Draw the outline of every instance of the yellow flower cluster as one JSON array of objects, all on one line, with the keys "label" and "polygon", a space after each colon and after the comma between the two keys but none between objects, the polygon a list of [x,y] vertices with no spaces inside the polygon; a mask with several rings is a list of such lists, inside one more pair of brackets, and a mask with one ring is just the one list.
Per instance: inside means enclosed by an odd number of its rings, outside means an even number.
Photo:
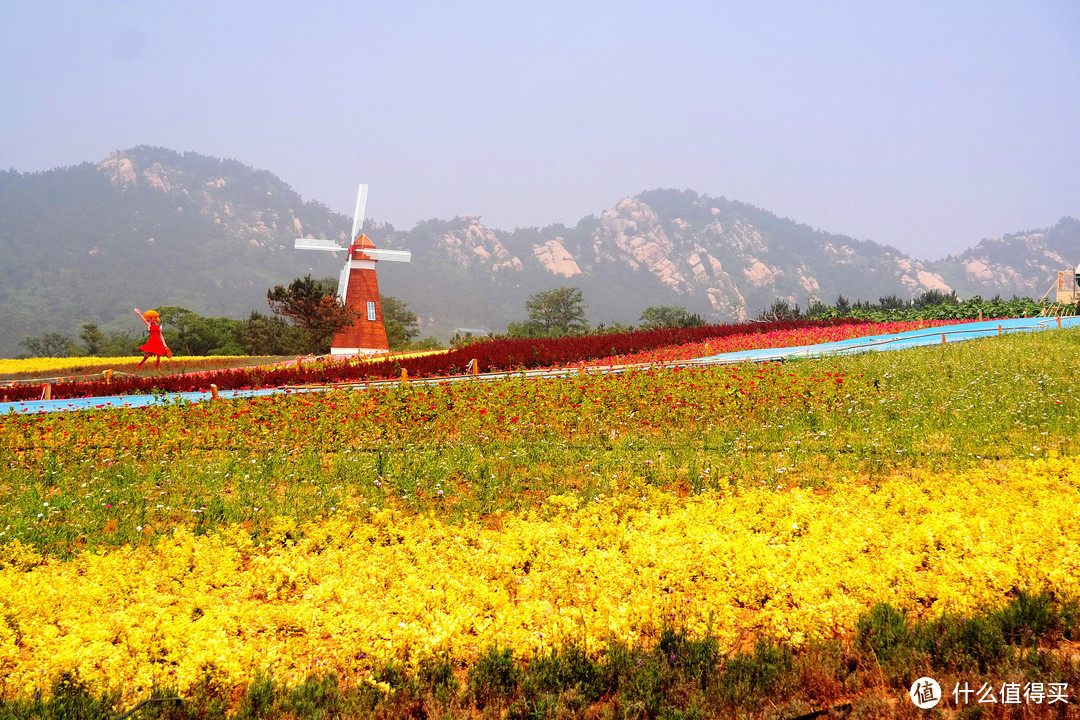
[{"label": "yellow flower cluster", "polygon": [[[120,371],[134,371],[142,357],[142,355],[119,357],[69,357],[63,358],[41,357],[17,359],[0,359],[0,376],[14,376],[37,377],[52,374],[63,374],[72,375],[99,372],[103,369],[112,369]],[[262,358],[239,358],[235,356],[186,356],[173,358],[168,361],[173,368],[205,369],[209,365],[213,365],[222,361],[227,365],[236,365],[242,360],[244,364],[256,365]]]},{"label": "yellow flower cluster", "polygon": [[874,483],[841,482],[826,490],[762,488],[735,494],[709,493],[682,499],[633,484],[579,507],[576,497],[551,496],[537,512],[496,515],[461,525],[385,509],[298,526],[287,520],[278,521],[270,540],[258,547],[240,527],[218,536],[195,536],[183,529],[154,547],[130,547],[40,564],[34,553],[12,547],[0,560],[0,694],[9,697],[46,685],[58,672],[75,670],[91,684],[143,695],[155,680],[186,689],[208,672],[227,683],[244,684],[261,668],[294,682],[311,672],[331,669],[357,682],[369,679],[374,658],[413,660],[441,652],[466,663],[483,647],[496,643],[525,652],[575,641],[596,653],[613,637],[631,641],[653,637],[666,621],[702,634],[709,625],[725,645],[764,632],[799,644],[809,638],[844,635],[874,602],[884,600],[919,611],[965,611],[1001,603],[1012,588],[1080,592],[1080,470],[1073,459],[1049,459],[953,475],[918,472]]}]

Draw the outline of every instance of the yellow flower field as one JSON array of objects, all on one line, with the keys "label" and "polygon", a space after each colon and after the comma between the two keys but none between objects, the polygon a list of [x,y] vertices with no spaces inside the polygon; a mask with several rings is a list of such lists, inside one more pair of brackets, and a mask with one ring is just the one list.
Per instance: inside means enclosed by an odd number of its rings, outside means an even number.
[{"label": "yellow flower field", "polygon": [[[41,357],[14,359],[0,359],[0,377],[15,379],[23,378],[73,376],[97,373],[109,369],[119,372],[135,372],[143,355],[114,357],[69,357],[63,358]],[[236,356],[186,356],[162,359],[162,370],[195,372],[214,368],[258,364],[279,359],[274,358],[240,357]]]},{"label": "yellow flower field", "polygon": [[683,498],[633,484],[583,505],[571,496],[551,496],[538,511],[498,514],[458,524],[389,509],[338,515],[299,528],[284,518],[261,547],[241,527],[198,538],[183,528],[157,544],[44,561],[13,541],[0,549],[0,681],[5,698],[31,691],[61,671],[74,670],[94,687],[115,687],[139,696],[157,680],[187,689],[208,672],[239,688],[261,669],[295,682],[313,671],[337,670],[347,681],[369,680],[375,658],[415,661],[440,652],[465,661],[495,642],[526,652],[575,641],[597,651],[610,639],[653,638],[666,620],[701,634],[710,625],[722,644],[733,648],[762,633],[800,644],[809,638],[841,636],[851,631],[856,617],[879,599],[920,612],[965,611],[1001,604],[1012,589],[1080,592],[1080,470],[1074,458],[997,464],[961,473],[899,472],[870,484],[847,479],[824,490],[767,488],[707,493]]}]

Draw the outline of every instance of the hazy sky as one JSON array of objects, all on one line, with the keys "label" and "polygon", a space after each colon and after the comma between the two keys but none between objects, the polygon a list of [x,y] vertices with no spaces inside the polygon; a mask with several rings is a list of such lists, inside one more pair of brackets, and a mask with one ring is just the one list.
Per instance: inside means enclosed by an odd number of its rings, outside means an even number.
[{"label": "hazy sky", "polygon": [[886,2],[504,2],[294,2],[69,2],[0,0],[0,168],[31,172],[103,159],[110,151],[146,144],[234,159],[278,175],[306,198],[351,215],[357,182],[371,183],[368,216],[408,229],[418,220],[476,214],[495,228],[571,223],[643,190],[667,186],[740,200],[827,231],[888,243],[922,259],[936,259],[1000,234],[1050,226],[1065,214],[1080,218],[1080,2],[1073,0]]}]

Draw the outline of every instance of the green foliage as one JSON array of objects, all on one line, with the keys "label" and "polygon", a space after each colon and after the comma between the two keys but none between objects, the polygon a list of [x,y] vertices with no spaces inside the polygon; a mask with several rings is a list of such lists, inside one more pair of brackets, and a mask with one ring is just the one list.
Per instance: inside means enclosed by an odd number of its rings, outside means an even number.
[{"label": "green foliage", "polygon": [[18,343],[28,351],[30,357],[67,357],[71,354],[73,347],[73,340],[67,335],[55,332],[48,332],[41,335],[28,337]]},{"label": "green foliage", "polygon": [[79,338],[83,341],[82,354],[89,356],[96,356],[100,354],[105,339],[104,335],[95,323],[84,323]]},{"label": "green foliage", "polygon": [[333,335],[353,323],[358,317],[356,312],[346,307],[336,295],[336,282],[331,278],[316,280],[309,275],[295,279],[288,287],[276,286],[267,293],[267,300],[274,313],[291,318],[303,331],[307,339],[306,348],[311,353],[323,353],[328,352]]},{"label": "green foliage", "polygon": [[939,290],[927,290],[920,295],[914,298],[911,302],[911,306],[917,309],[921,309],[931,307],[948,304],[956,305],[961,304],[954,290],[947,294]]},{"label": "green foliage", "polygon": [[1061,631],[1062,622],[1054,607],[1053,598],[1048,594],[1041,594],[1033,596],[1029,593],[1021,591],[1012,602],[996,614],[994,619],[1001,629],[1005,642],[1012,644],[1035,644],[1041,638],[1053,631]]},{"label": "green foliage", "polygon": [[234,716],[235,720],[255,720],[269,716],[275,705],[276,688],[272,677],[267,673],[259,671],[250,683],[241,701],[240,707]]},{"label": "green foliage", "polygon": [[857,621],[855,641],[858,648],[872,657],[883,666],[891,664],[907,647],[909,636],[906,616],[888,603],[877,603],[871,609],[870,613],[860,616]]},{"label": "green foliage", "polygon": [[[816,301],[811,303],[805,317],[817,319],[830,319],[844,317],[851,317],[881,322],[924,320],[990,319],[1012,317],[1036,317],[1044,311],[1044,305],[1030,298],[1014,297],[1007,301],[997,297],[986,301],[977,295],[961,303],[953,292],[947,295],[939,291],[927,291],[910,301],[904,301],[893,295],[879,298],[877,303],[859,300],[853,304],[842,295],[838,297],[836,304],[830,307]],[[785,301],[777,300],[771,310],[763,311],[759,317],[772,319],[771,312]]]},{"label": "green foliage", "polygon": [[668,625],[662,631],[658,646],[661,655],[666,658],[669,665],[704,689],[709,685],[719,658],[719,642],[710,632],[698,640],[690,636],[683,630],[677,630]]},{"label": "green foliage", "polygon": [[383,321],[390,350],[401,350],[409,347],[412,341],[419,335],[418,318],[403,301],[391,296],[381,296],[380,301]]},{"label": "green foliage", "polygon": [[310,718],[314,720],[325,720],[341,716],[344,704],[339,685],[339,679],[336,673],[330,673],[322,677],[311,676],[298,686],[289,690],[282,709],[287,713],[298,718]]},{"label": "green foliage", "polygon": [[100,350],[101,357],[124,357],[138,355],[138,348],[142,344],[142,340],[134,336],[131,332],[124,330],[110,330],[105,333],[105,338]]},{"label": "green foliage", "polygon": [[[1006,656],[1007,649],[1001,628],[993,614],[988,617],[977,616],[969,617],[952,613],[947,613],[928,621],[924,621],[916,624],[911,635],[912,657],[916,653],[929,658],[929,664],[937,671],[986,673],[994,671]],[[904,675],[905,681],[914,681],[921,669],[913,664]]]},{"label": "green foliage", "polygon": [[593,335],[601,335],[610,334],[629,333],[634,331],[633,326],[618,322],[600,323],[595,327],[590,330],[588,334]]},{"label": "green foliage", "polygon": [[536,654],[528,664],[528,669],[520,683],[525,707],[540,707],[547,695],[549,705],[551,696],[570,689],[586,703],[595,702],[611,684],[610,673],[587,656],[580,646],[572,644],[557,650],[553,649],[547,654]]},{"label": "green foliage", "polygon": [[739,653],[725,661],[719,684],[719,695],[727,705],[738,707],[757,704],[762,698],[785,694],[793,688],[797,678],[793,652],[790,646],[776,644],[760,638],[755,644],[753,653]]},{"label": "green foliage", "polygon": [[303,354],[305,347],[305,337],[299,328],[289,323],[283,318],[275,316],[268,316],[252,311],[247,320],[234,330],[234,337],[243,349],[243,354],[255,356],[278,356]]},{"label": "green foliage", "polygon": [[94,695],[75,673],[63,672],[53,684],[51,695],[47,700],[41,699],[41,693],[34,693],[33,697],[22,702],[6,702],[0,699],[0,716],[3,720],[21,718],[40,720],[109,720],[115,716],[114,708],[120,702],[118,693],[106,691],[100,695]]},{"label": "green foliage", "polygon": [[526,309],[530,319],[525,323],[511,323],[508,329],[508,336],[513,337],[559,337],[582,334],[588,331],[582,291],[577,288],[564,287],[532,295],[526,302]]},{"label": "green foliage", "polygon": [[886,603],[879,603],[856,622],[855,648],[881,667],[898,683],[909,683],[928,669],[937,672],[999,674],[1016,658],[1009,647],[1036,649],[1040,642],[1067,637],[1075,621],[1077,599],[1062,600],[1051,593],[1034,594],[1019,592],[1015,598],[1002,608],[975,615],[963,615],[949,612],[912,622],[907,614]]},{"label": "green foliage", "polygon": [[513,650],[509,647],[499,650],[495,645],[487,649],[468,672],[468,688],[477,705],[482,708],[493,703],[500,703],[508,696],[516,691],[521,675],[513,656]]},{"label": "green foliage", "polygon": [[196,317],[192,322],[187,333],[186,348],[186,353],[199,356],[214,355],[242,355],[247,353],[247,348],[239,341],[237,336],[242,332],[244,322],[228,318],[208,318]]},{"label": "green foliage", "polygon": [[194,354],[191,349],[188,336],[192,322],[200,316],[186,308],[175,306],[161,306],[158,311],[166,341],[175,354],[190,355]]},{"label": "green foliage", "polygon": [[[906,614],[888,603],[876,603],[868,614],[861,615],[856,622],[855,647],[869,658],[869,662],[883,668],[894,682],[902,683],[909,682],[921,675],[915,668],[926,663],[920,660],[917,646],[913,639],[918,636],[909,626]],[[921,637],[929,637],[929,632],[922,632]]]},{"label": "green foliage", "polygon": [[787,299],[777,298],[773,302],[769,307],[758,314],[757,319],[767,321],[777,321],[799,319],[803,316],[798,304],[792,306]]},{"label": "green foliage", "polygon": [[647,307],[641,314],[639,321],[639,328],[646,330],[659,328],[686,327],[697,327],[707,324],[701,314],[691,313],[683,307],[662,305]]}]

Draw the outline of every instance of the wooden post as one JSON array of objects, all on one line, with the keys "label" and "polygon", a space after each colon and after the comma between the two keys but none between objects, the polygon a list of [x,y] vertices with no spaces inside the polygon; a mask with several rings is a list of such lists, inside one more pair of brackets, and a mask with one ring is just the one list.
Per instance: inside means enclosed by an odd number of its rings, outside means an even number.
[{"label": "wooden post", "polygon": [[998,334],[1000,337],[1003,333],[1002,325],[1000,323],[998,326]]},{"label": "wooden post", "polygon": [[983,320],[983,316],[981,308],[978,313],[978,321],[982,322],[981,321]]},{"label": "wooden post", "polygon": [[52,383],[47,383],[43,385],[42,400],[51,400]]},{"label": "wooden post", "polygon": [[944,345],[946,344],[946,335],[944,332],[942,335],[942,339],[941,344]]},{"label": "wooden post", "polygon": [[470,362],[470,370],[472,375],[478,375],[478,360],[474,357]]},{"label": "wooden post", "polygon": [[210,385],[211,396],[213,400],[219,399],[218,387],[215,383]]},{"label": "wooden post", "polygon": [[408,372],[406,368],[402,368],[401,371],[401,380],[402,384],[404,384],[408,382]]},{"label": "wooden post", "polygon": [[102,372],[103,378],[106,384],[110,384],[113,376],[113,369],[108,369]]},{"label": "wooden post", "polygon": [[298,369],[302,369],[303,365],[303,360],[302,356],[297,358],[296,363],[296,368]]},{"label": "wooden post", "polygon": [[1061,322],[1061,317],[1057,315],[1056,320],[1057,328],[1059,329],[1062,327]]}]

